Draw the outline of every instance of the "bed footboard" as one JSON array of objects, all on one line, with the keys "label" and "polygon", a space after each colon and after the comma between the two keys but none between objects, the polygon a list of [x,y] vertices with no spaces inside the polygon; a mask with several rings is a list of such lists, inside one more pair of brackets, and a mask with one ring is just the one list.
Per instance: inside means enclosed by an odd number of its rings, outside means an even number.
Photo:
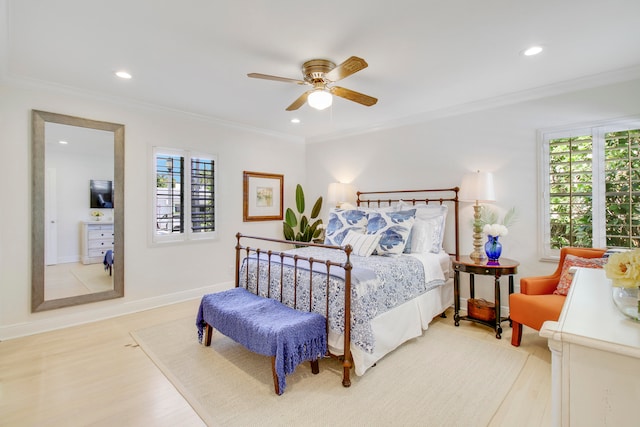
[{"label": "bed footboard", "polygon": [[[351,386],[350,371],[353,366],[351,351],[351,275],[352,265],[350,259],[352,248],[348,245],[344,247],[292,241],[245,235],[237,233],[235,276],[235,286],[249,289],[259,295],[278,300],[282,303],[301,311],[314,311],[324,313],[327,336],[329,332],[329,275],[336,269],[340,270],[340,274],[344,276],[344,311],[343,315],[344,329],[344,347],[343,355],[328,354],[337,358],[342,361],[343,371],[342,386],[347,387]],[[340,250],[346,255],[346,262],[339,262],[305,257],[288,253],[283,250],[263,249],[246,245],[245,240],[256,241],[258,245],[267,245],[274,244],[301,247],[312,246]],[[297,271],[302,263],[312,272],[319,268],[326,271],[326,278],[323,307],[319,307],[318,301],[313,298],[314,289],[324,284],[314,282],[314,274],[309,274],[309,283],[299,283]],[[252,259],[258,272],[261,262],[266,270],[266,283],[261,283],[258,273],[254,284],[249,285],[249,262],[247,262],[245,280],[241,280],[241,270],[244,259]],[[294,281],[293,296],[292,301],[284,301],[283,267],[285,263],[292,265]],[[308,305],[298,303],[298,292],[308,294]],[[278,275],[271,267],[272,263],[280,266]]]}]

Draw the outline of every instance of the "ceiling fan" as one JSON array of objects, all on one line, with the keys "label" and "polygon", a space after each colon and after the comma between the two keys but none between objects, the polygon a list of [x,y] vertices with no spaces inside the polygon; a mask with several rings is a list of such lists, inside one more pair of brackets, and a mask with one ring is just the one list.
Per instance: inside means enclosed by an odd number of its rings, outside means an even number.
[{"label": "ceiling fan", "polygon": [[257,73],[248,73],[247,77],[293,83],[312,86],[313,88],[304,93],[285,109],[289,111],[297,110],[307,101],[311,107],[321,110],[329,107],[332,103],[332,94],[366,106],[371,106],[377,104],[377,98],[372,97],[349,89],[332,85],[333,83],[343,79],[367,67],[367,62],[361,58],[353,56],[337,66],[331,61],[324,59],[313,59],[305,62],[302,66],[303,80],[294,79]]}]

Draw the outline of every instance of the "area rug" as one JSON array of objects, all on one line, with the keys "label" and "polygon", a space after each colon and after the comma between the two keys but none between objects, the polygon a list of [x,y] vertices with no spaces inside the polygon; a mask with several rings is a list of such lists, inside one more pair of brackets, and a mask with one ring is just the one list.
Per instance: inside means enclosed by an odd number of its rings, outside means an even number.
[{"label": "area rug", "polygon": [[441,322],[435,322],[421,337],[409,341],[385,357],[361,377],[352,375],[352,387],[344,388],[341,384],[342,367],[337,360],[328,358],[320,361],[320,374],[313,375],[308,363],[301,365],[288,377],[285,393],[278,397],[274,391],[269,357],[255,354],[215,331],[211,346],[206,347],[198,343],[194,316],[132,332],[134,339],[209,426],[286,425],[323,426],[363,425],[372,426],[486,426],[513,385],[528,357],[527,353],[468,336]]},{"label": "area rug", "polygon": [[109,272],[104,269],[104,265],[101,263],[95,263],[97,264],[82,265],[72,269],[71,272],[80,282],[92,292],[99,292],[111,290],[113,289],[113,285],[112,276],[109,275]]}]

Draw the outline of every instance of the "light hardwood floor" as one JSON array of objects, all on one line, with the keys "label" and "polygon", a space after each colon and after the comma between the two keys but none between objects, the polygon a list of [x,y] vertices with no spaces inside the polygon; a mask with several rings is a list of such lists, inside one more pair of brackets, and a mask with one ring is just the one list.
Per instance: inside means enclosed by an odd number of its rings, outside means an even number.
[{"label": "light hardwood floor", "polygon": [[110,276],[102,264],[91,264],[85,265],[79,262],[73,263],[63,263],[45,266],[45,300],[49,300],[75,296],[113,289],[113,276]]},{"label": "light hardwood floor", "polygon": [[[129,332],[176,319],[195,316],[200,300],[193,300],[177,304],[93,323],[6,341],[0,343],[0,426],[200,426],[204,424],[187,402],[136,344]],[[522,350],[530,353],[526,365],[492,421],[490,426],[550,426],[550,354],[545,340],[539,337],[536,330],[524,329]],[[498,341],[490,328],[463,321],[456,332],[482,339],[491,340],[510,347],[511,330],[505,321],[502,339]],[[436,322],[453,322],[451,309],[446,319],[436,318]],[[469,363],[482,354],[469,355]]]}]

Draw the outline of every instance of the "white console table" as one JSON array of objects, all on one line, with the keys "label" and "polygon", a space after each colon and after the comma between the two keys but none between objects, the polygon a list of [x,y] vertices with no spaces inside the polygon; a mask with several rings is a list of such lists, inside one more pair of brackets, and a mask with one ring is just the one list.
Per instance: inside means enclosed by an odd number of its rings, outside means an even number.
[{"label": "white console table", "polygon": [[552,352],[552,418],[554,426],[640,426],[640,324],[626,318],[615,307],[612,299],[610,284],[603,270],[580,268],[576,273],[558,322],[546,321],[540,331],[540,336],[547,338]]}]

